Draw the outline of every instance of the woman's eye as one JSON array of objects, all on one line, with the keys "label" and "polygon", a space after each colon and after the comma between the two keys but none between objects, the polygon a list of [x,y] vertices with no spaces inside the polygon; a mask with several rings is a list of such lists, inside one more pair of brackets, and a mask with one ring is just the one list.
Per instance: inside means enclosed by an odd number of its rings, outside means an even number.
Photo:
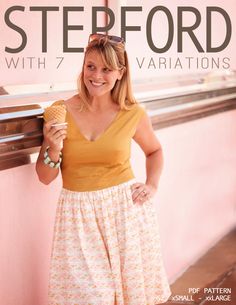
[{"label": "woman's eye", "polygon": [[[87,65],[87,68],[90,70],[94,70],[95,68],[95,66],[93,65]],[[112,71],[110,69],[106,68],[103,69],[104,72],[107,72]]]}]

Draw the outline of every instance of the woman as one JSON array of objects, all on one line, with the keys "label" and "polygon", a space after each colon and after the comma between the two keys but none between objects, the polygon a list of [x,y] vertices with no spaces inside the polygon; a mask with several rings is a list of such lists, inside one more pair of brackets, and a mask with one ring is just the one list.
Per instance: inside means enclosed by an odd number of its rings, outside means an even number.
[{"label": "woman", "polygon": [[[44,124],[44,139],[36,165],[38,176],[41,182],[48,184],[56,178],[61,167],[63,186],[57,206],[51,261],[49,291],[49,305],[152,305],[166,302],[171,293],[162,261],[159,235],[154,206],[151,200],[157,190],[163,162],[161,146],[154,133],[150,120],[145,111],[137,102],[132,94],[128,60],[124,40],[118,37],[91,33],[84,57],[83,68],[78,81],[79,93],[65,101],[56,101],[53,105],[64,104],[67,111],[66,117],[67,127],[53,127],[54,119]],[[146,156],[146,183],[136,181],[130,163],[130,146],[132,138],[138,143]],[[45,158],[52,161],[55,166],[53,168],[44,163]]]}]

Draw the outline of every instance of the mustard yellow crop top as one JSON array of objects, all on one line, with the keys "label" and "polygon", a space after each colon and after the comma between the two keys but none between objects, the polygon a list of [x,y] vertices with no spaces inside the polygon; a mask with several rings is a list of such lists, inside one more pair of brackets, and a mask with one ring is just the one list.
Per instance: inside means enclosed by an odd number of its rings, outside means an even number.
[{"label": "mustard yellow crop top", "polygon": [[[120,184],[134,178],[134,175],[130,163],[130,156],[131,140],[135,133],[138,122],[145,112],[144,108],[136,103],[131,110],[120,110],[117,114],[115,118],[105,131],[94,142],[87,139],[82,135],[71,114],[67,111],[66,117],[67,127],[67,136],[63,144],[61,170],[63,182],[63,187],[72,191],[92,191]],[[62,99],[53,103],[53,105],[59,104],[64,102]]]}]

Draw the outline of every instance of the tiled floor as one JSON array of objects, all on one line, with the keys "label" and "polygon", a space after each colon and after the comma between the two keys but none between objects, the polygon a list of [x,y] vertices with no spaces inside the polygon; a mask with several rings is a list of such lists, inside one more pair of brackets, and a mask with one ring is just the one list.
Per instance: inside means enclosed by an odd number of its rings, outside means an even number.
[{"label": "tiled floor", "polygon": [[[179,305],[183,304],[196,305],[236,305],[236,228],[223,238],[192,266],[179,278],[171,285],[172,295],[169,301],[164,305]],[[200,288],[197,290],[190,291],[190,288]]]}]

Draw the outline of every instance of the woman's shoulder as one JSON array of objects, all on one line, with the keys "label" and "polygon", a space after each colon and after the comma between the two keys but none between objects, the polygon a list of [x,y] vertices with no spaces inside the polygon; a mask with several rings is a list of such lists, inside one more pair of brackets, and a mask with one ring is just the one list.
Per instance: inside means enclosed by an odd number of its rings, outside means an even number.
[{"label": "woman's shoulder", "polygon": [[146,113],[145,107],[141,104],[137,102],[138,103],[135,103],[126,110],[124,110],[123,115],[120,121],[124,121],[127,122],[130,126],[130,124],[134,124],[135,127],[140,120]]},{"label": "woman's shoulder", "polygon": [[130,114],[135,115],[140,115],[142,116],[146,111],[144,105],[138,102],[134,104],[133,104],[128,111],[130,111]]}]

